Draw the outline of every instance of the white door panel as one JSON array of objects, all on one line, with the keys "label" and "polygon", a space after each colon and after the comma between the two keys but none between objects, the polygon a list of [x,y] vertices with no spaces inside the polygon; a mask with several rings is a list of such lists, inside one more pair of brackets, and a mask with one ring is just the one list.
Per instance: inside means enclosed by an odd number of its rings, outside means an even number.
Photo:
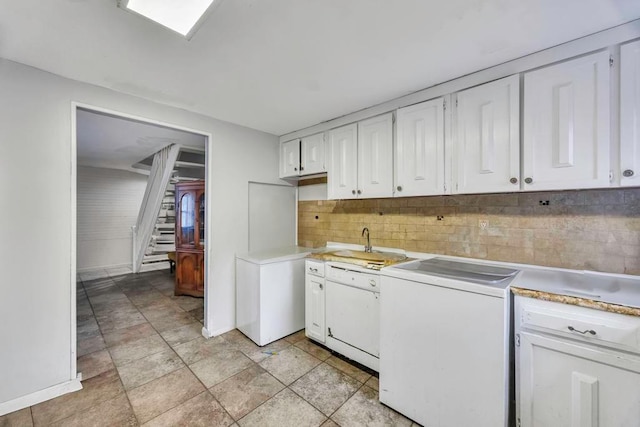
[{"label": "white door panel", "polygon": [[358,186],[357,190],[358,196],[362,198],[391,197],[393,193],[393,141],[392,137],[393,123],[393,117],[391,113],[366,120],[358,123]]},{"label": "white door panel", "polygon": [[289,141],[281,144],[281,171],[280,178],[297,176],[299,175],[300,157],[300,139]]},{"label": "white door panel", "polygon": [[620,114],[620,185],[625,186],[640,186],[640,41],[621,45],[621,80],[620,95],[621,99]]},{"label": "white door panel", "polygon": [[519,76],[515,75],[510,77],[476,87],[457,94],[456,121],[456,139],[454,143],[455,186],[454,191],[458,193],[474,193],[515,191],[520,188]]},{"label": "white door panel", "polygon": [[357,161],[358,157],[357,134],[357,125],[353,124],[330,131],[330,161],[328,167],[327,181],[328,185],[328,199],[347,199],[356,198],[357,182]]},{"label": "white door panel", "polygon": [[525,74],[524,103],[524,168],[524,190],[572,189],[609,186],[610,148],[609,120],[610,100],[610,69],[608,52],[600,52],[591,55],[544,68]]},{"label": "white door panel", "polygon": [[305,321],[306,335],[311,338],[324,343],[325,341],[325,306],[324,279],[307,274],[306,279],[305,315]]},{"label": "white door panel", "polygon": [[445,164],[444,155],[444,102],[443,97],[400,109],[397,113],[395,157],[396,172],[395,183],[395,197],[434,195],[444,193],[444,168]]},{"label": "white door panel", "polygon": [[325,162],[325,147],[324,134],[318,134],[302,138],[301,143],[301,174],[307,175],[325,172],[326,171]]}]

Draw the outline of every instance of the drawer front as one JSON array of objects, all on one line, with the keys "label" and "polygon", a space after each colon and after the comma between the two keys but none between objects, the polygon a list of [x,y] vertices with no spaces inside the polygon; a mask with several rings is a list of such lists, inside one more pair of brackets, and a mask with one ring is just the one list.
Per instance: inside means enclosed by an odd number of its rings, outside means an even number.
[{"label": "drawer front", "polygon": [[630,316],[607,312],[565,304],[519,297],[518,312],[520,329],[538,330],[563,336],[570,336],[571,338],[604,346],[640,353],[640,317]]},{"label": "drawer front", "polygon": [[325,273],[325,263],[320,261],[306,260],[305,271],[309,274],[320,277],[324,277]]},{"label": "drawer front", "polygon": [[379,292],[380,286],[380,276],[375,274],[365,273],[333,266],[329,266],[326,273],[326,278],[335,282],[375,292]]}]

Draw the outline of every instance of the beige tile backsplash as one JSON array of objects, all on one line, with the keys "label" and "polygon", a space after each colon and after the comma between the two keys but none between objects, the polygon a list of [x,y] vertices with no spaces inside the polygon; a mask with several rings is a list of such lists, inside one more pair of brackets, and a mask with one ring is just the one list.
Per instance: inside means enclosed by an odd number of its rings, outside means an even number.
[{"label": "beige tile backsplash", "polygon": [[[640,188],[479,195],[466,195],[381,199],[333,201],[299,201],[299,245],[321,247],[328,241],[365,244],[360,232],[363,227],[369,227],[372,245],[397,248],[413,251],[567,268],[640,275]],[[480,220],[489,222],[484,230],[480,226]]]}]

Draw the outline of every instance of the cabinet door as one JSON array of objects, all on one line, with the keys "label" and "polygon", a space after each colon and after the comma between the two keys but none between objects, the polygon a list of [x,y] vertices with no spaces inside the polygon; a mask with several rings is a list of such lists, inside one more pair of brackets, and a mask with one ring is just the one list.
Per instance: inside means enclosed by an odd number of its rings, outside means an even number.
[{"label": "cabinet door", "polygon": [[606,51],[594,54],[548,67],[525,74],[524,101],[524,142],[523,189],[528,190],[573,189],[609,186],[610,154],[609,116],[610,104],[610,76],[609,55]]},{"label": "cabinet door", "polygon": [[204,293],[204,281],[205,277],[204,257],[204,253],[199,253],[197,258],[198,268],[196,272],[196,290],[200,292]]},{"label": "cabinet door", "polygon": [[628,355],[626,360],[621,355],[523,332],[520,337],[518,389],[519,387],[520,426],[525,427],[605,427],[609,426],[626,427],[637,426],[640,419],[640,362],[637,357]]},{"label": "cabinet door", "polygon": [[306,277],[305,308],[305,323],[306,335],[310,338],[323,343],[325,342],[325,304],[324,279],[307,274]]},{"label": "cabinet door", "polygon": [[321,133],[307,137],[301,139],[301,163],[300,167],[301,175],[306,175],[326,172],[325,161],[325,145],[324,134]]},{"label": "cabinet door", "polygon": [[203,189],[195,191],[196,202],[196,225],[197,229],[196,236],[196,247],[200,249],[204,249],[205,241],[205,205],[206,207],[205,198],[205,192],[204,187]]},{"label": "cabinet door", "polygon": [[363,198],[392,197],[393,193],[393,117],[390,113],[367,120],[358,123],[358,197]]},{"label": "cabinet door", "polygon": [[444,149],[444,102],[443,97],[400,109],[397,113],[396,130],[397,135],[395,149],[396,174],[394,195],[398,197],[435,195],[444,193],[445,166]]},{"label": "cabinet door", "polygon": [[202,283],[201,263],[202,255],[196,252],[177,252],[176,267],[176,285],[175,294],[178,295],[185,293],[190,295],[198,291],[199,283]]},{"label": "cabinet door", "polygon": [[195,248],[196,244],[196,203],[195,192],[192,190],[179,190],[177,200],[178,200],[177,225],[177,232],[176,241],[179,248]]},{"label": "cabinet door", "polygon": [[625,186],[640,186],[640,41],[621,45],[621,81],[620,94],[621,98],[620,115],[620,176],[620,185]]},{"label": "cabinet door", "polygon": [[515,75],[510,77],[469,89],[457,94],[456,113],[456,132],[453,150],[454,177],[455,181],[454,192],[463,193],[503,192],[519,190],[520,186],[519,76]]},{"label": "cabinet door", "polygon": [[289,141],[281,144],[281,167],[280,176],[281,178],[299,176],[300,158],[300,139]]},{"label": "cabinet door", "polygon": [[357,182],[357,149],[357,125],[353,124],[330,131],[330,160],[327,169],[328,199],[347,199],[356,198]]}]

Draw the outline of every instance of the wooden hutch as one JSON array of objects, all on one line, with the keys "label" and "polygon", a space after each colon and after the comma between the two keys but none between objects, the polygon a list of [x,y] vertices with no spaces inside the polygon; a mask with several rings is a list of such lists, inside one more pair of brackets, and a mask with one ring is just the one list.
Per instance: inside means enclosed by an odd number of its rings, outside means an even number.
[{"label": "wooden hutch", "polygon": [[198,297],[204,297],[204,256],[205,234],[205,181],[189,181],[175,184],[176,204],[176,258],[175,295],[187,295]]}]

